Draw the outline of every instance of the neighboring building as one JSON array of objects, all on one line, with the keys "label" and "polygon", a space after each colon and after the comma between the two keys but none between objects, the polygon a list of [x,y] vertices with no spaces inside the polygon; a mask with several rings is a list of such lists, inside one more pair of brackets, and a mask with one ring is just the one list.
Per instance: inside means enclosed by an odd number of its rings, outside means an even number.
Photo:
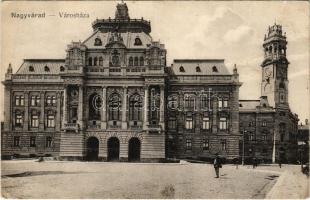
[{"label": "neighboring building", "polygon": [[302,162],[302,163],[306,163],[309,162],[309,123],[307,118],[305,121],[305,124],[300,123],[300,125],[298,125],[298,139],[297,137],[298,143],[298,154],[299,152],[298,160]]},{"label": "neighboring building", "polygon": [[[239,77],[236,66],[230,74],[222,59],[185,59],[175,60],[170,68],[166,65],[166,50],[163,44],[152,40],[150,22],[142,19],[130,19],[126,3],[119,3],[114,18],[96,20],[92,25],[93,33],[83,42],[73,42],[68,45],[66,59],[26,59],[14,75],[10,65],[5,77],[4,112],[4,128],[2,132],[2,156],[43,156],[49,155],[71,160],[77,159],[118,161],[160,161],[167,158],[211,159],[216,152],[230,160],[244,155],[249,158],[254,155],[268,161],[275,161],[280,155],[288,161],[294,161],[297,142],[296,138],[298,117],[290,112],[287,95],[287,77],[286,40],[279,25],[271,27],[263,45],[266,53],[262,68],[262,96],[260,100],[239,100]],[[243,132],[245,136],[243,147]]]},{"label": "neighboring building", "polygon": [[[276,25],[269,27],[267,35],[264,40],[263,46],[265,55],[261,65],[262,69],[261,96],[260,100],[240,100],[240,132],[244,137],[244,154],[245,158],[249,158],[256,157],[270,162],[271,161],[276,162],[280,159],[284,162],[297,162],[297,132],[298,116],[292,113],[289,106],[288,97],[288,67],[289,63],[286,57],[286,47],[287,43],[285,33],[283,35],[281,25]],[[240,156],[243,156],[243,141],[240,141]]]}]

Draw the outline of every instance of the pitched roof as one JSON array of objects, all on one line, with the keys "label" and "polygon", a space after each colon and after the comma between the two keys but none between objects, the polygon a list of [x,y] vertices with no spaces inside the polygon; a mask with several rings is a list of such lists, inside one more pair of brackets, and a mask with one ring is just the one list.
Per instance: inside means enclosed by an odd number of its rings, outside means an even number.
[{"label": "pitched roof", "polygon": [[[65,62],[65,60],[64,59],[24,59],[24,61],[23,63],[16,73],[17,74],[59,74],[61,65],[62,66],[64,66]],[[49,71],[47,71],[46,72],[45,67],[48,67]],[[33,71],[30,70],[31,66],[33,69]]]},{"label": "pitched roof", "polygon": [[224,63],[224,59],[175,59],[171,68],[174,74],[177,75],[230,75],[230,74],[227,68]]}]

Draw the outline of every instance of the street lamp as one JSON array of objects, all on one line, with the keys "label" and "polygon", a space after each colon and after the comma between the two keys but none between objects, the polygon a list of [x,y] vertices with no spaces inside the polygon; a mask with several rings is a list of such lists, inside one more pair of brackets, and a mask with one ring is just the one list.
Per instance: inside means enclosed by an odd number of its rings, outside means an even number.
[{"label": "street lamp", "polygon": [[248,131],[244,130],[243,131],[243,141],[242,154],[242,165],[244,165],[244,161],[245,147],[245,143],[244,145],[245,141],[245,133]]}]

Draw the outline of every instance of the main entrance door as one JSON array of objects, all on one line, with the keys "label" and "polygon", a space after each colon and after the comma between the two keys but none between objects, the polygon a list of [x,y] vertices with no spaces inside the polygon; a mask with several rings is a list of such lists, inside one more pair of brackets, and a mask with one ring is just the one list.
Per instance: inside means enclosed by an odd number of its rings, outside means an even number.
[{"label": "main entrance door", "polygon": [[111,137],[108,141],[108,161],[119,161],[119,157],[120,147],[119,139],[115,137]]},{"label": "main entrance door", "polygon": [[139,139],[137,138],[132,138],[129,140],[128,155],[128,161],[133,162],[138,161],[140,160],[140,156],[141,144]]},{"label": "main entrance door", "polygon": [[95,137],[90,137],[89,139],[88,137],[87,144],[87,151],[86,160],[91,161],[93,161],[98,160],[99,146],[99,142],[97,138]]}]

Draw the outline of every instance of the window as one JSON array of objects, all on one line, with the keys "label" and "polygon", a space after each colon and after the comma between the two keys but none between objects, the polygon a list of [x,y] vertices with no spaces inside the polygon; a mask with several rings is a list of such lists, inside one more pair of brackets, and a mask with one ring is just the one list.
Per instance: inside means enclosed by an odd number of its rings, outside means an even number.
[{"label": "window", "polygon": [[135,40],[134,45],[139,46],[143,45],[142,44],[142,43],[139,37],[136,37]]},{"label": "window", "polygon": [[209,105],[208,96],[205,94],[204,94],[200,96],[200,105],[201,109],[205,109],[209,108],[209,107],[208,103]]},{"label": "window", "polygon": [[21,112],[20,111],[16,111],[15,118],[15,126],[17,127],[21,127],[23,123],[23,117]]},{"label": "window", "polygon": [[225,117],[221,118],[220,119],[220,123],[219,121],[220,125],[219,123],[220,129],[221,130],[226,130],[227,128],[227,118],[223,118]]},{"label": "window", "polygon": [[100,55],[99,60],[99,66],[103,66],[103,59]]},{"label": "window", "polygon": [[56,105],[56,96],[52,96],[52,105]]},{"label": "window", "polygon": [[267,122],[265,121],[263,121],[262,124],[263,127],[266,127],[267,126]]},{"label": "window", "polygon": [[218,72],[218,70],[216,66],[213,66],[212,68],[212,72]]},{"label": "window", "polygon": [[185,95],[185,108],[188,109],[194,109],[195,103],[195,98],[193,96],[189,95]]},{"label": "window", "polygon": [[201,72],[201,70],[199,66],[196,67],[196,72]]},{"label": "window", "polygon": [[193,118],[188,116],[186,117],[185,128],[188,129],[193,129]]},{"label": "window", "polygon": [[45,72],[49,72],[50,70],[48,66],[45,66],[44,69]]},{"label": "window", "polygon": [[34,72],[34,67],[33,66],[29,66],[29,70],[30,72]]},{"label": "window", "polygon": [[121,100],[120,96],[116,93],[115,93],[111,95],[109,99],[109,119],[112,120],[120,120],[120,112],[121,104]]},{"label": "window", "polygon": [[221,140],[221,150],[225,151],[227,149],[226,146],[227,148],[226,144],[226,140]]},{"label": "window", "polygon": [[38,127],[39,123],[39,117],[37,112],[35,111],[33,111],[31,115],[31,127]]},{"label": "window", "polygon": [[283,93],[281,93],[280,96],[280,101],[281,103],[285,102],[285,98]]},{"label": "window", "polygon": [[129,57],[129,64],[127,65],[132,66],[133,66],[133,58],[131,57]]},{"label": "window", "polygon": [[210,121],[209,117],[204,117],[202,123],[202,129],[207,130],[211,129],[210,128]]},{"label": "window", "polygon": [[254,140],[254,134],[253,133],[249,133],[249,140],[252,141]]},{"label": "window", "polygon": [[143,108],[142,102],[143,100],[141,96],[137,94],[133,95],[129,98],[129,118],[130,120],[134,120],[141,121],[142,119],[142,106]]},{"label": "window", "polygon": [[55,127],[55,116],[53,112],[51,111],[49,111],[47,115],[47,127],[51,128]]},{"label": "window", "polygon": [[30,136],[30,147],[36,147],[36,137],[34,136]]},{"label": "window", "polygon": [[168,109],[175,110],[178,108],[178,96],[174,95],[172,96],[168,96]]},{"label": "window", "polygon": [[102,42],[100,38],[96,38],[95,41],[94,46],[101,46],[102,44]]},{"label": "window", "polygon": [[134,66],[138,66],[139,62],[138,64],[138,57],[135,57],[134,60]]},{"label": "window", "polygon": [[223,101],[223,107],[226,108],[228,107],[228,101],[229,100],[225,99]]},{"label": "window", "polygon": [[191,150],[192,148],[192,143],[191,139],[186,139],[186,148],[187,150]]},{"label": "window", "polygon": [[52,137],[48,136],[47,138],[46,136],[46,146],[47,148],[52,147]]},{"label": "window", "polygon": [[202,144],[203,150],[209,150],[209,140],[207,139],[203,139]]},{"label": "window", "polygon": [[280,135],[280,141],[283,142],[285,137],[285,135],[286,134],[282,133]]},{"label": "window", "polygon": [[267,140],[267,134],[263,134],[262,136],[262,140],[265,141]]},{"label": "window", "polygon": [[168,128],[174,130],[176,129],[176,119],[174,118],[170,118],[168,122]]},{"label": "window", "polygon": [[13,143],[14,147],[19,147],[20,145],[20,136],[14,136]]},{"label": "window", "polygon": [[62,66],[60,66],[60,71],[63,72],[65,71],[65,68]]},{"label": "window", "polygon": [[19,96],[15,96],[15,105],[18,106],[24,106],[24,96],[20,95]]},{"label": "window", "polygon": [[97,66],[98,62],[98,58],[96,56],[94,59],[94,66]]},{"label": "window", "polygon": [[180,66],[179,71],[181,72],[185,72],[185,70],[183,66]]},{"label": "window", "polygon": [[92,57],[88,58],[88,65],[91,66],[92,66]]},{"label": "window", "polygon": [[220,99],[218,102],[218,106],[220,109],[223,108],[227,108],[228,106],[228,100],[226,99]]},{"label": "window", "polygon": [[140,66],[144,66],[144,58],[142,57],[140,57],[140,63],[139,61]]},{"label": "window", "polygon": [[31,96],[31,106],[39,106],[40,104],[40,97],[38,96]]}]

